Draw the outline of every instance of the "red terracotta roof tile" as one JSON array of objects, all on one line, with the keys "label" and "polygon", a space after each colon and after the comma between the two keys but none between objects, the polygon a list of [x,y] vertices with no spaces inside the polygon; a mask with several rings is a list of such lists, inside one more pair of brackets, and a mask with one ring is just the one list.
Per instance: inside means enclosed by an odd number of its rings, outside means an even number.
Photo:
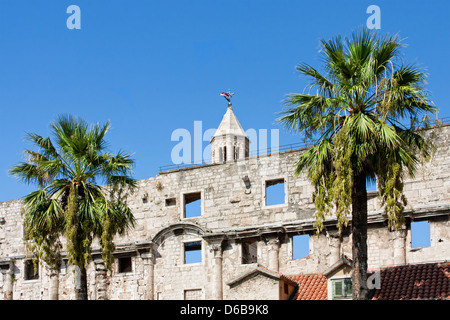
[{"label": "red terracotta roof tile", "polygon": [[[380,273],[380,289],[375,290],[373,299],[380,300],[428,299],[450,300],[450,262],[444,262],[440,263],[429,263],[387,267],[381,268]],[[286,275],[279,274],[284,278],[299,284],[297,292],[294,297],[294,300],[327,300],[327,278],[321,273],[307,273],[309,274]]]},{"label": "red terracotta roof tile", "polygon": [[299,284],[298,290],[294,297],[294,300],[327,300],[327,278],[321,273],[311,273],[309,274],[288,275],[287,277],[293,280]]},{"label": "red terracotta roof tile", "polygon": [[388,267],[380,269],[380,289],[375,290],[373,299],[380,300],[389,300],[393,299],[397,300],[412,299],[428,299],[450,300],[450,262],[445,262],[441,263],[430,263],[410,265]]}]

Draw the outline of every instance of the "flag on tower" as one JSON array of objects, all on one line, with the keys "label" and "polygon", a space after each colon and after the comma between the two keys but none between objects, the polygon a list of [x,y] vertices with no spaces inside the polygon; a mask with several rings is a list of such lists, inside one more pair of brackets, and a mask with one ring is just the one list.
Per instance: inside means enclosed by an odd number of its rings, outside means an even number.
[{"label": "flag on tower", "polygon": [[225,92],[221,92],[220,95],[223,96],[228,100],[230,99],[231,95]]},{"label": "flag on tower", "polygon": [[230,89],[227,94],[227,92],[221,92],[220,95],[224,97],[225,97],[225,98],[229,103],[230,101],[230,99],[234,93],[230,93]]}]

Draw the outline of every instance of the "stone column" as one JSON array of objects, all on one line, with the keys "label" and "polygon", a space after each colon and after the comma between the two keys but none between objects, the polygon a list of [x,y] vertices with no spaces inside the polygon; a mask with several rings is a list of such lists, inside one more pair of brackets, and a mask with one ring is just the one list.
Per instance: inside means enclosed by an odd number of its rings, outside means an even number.
[{"label": "stone column", "polygon": [[230,136],[227,136],[226,141],[226,148],[227,152],[226,157],[226,162],[233,162],[234,158],[234,151],[232,138],[234,137]]},{"label": "stone column", "polygon": [[154,255],[151,249],[149,250],[151,251],[144,253],[141,254],[141,258],[143,259],[144,264],[144,268],[147,268],[148,271],[146,285],[146,299],[149,300],[154,300]]},{"label": "stone column", "polygon": [[215,300],[222,300],[223,298],[223,291],[222,268],[222,249],[221,240],[220,243],[213,244],[211,247],[211,251],[212,251],[214,256],[213,267],[213,297],[211,297]]},{"label": "stone column", "polygon": [[51,270],[50,273],[49,278],[50,276],[49,285],[49,299],[52,300],[58,300],[59,298],[59,274],[57,271]]},{"label": "stone column", "polygon": [[268,242],[269,259],[268,266],[269,269],[278,272],[279,270],[279,244],[280,242],[278,238],[270,238]]},{"label": "stone column", "polygon": [[96,300],[107,300],[107,270],[104,263],[103,259],[99,258],[94,260],[95,267],[95,271],[96,293]]},{"label": "stone column", "polygon": [[13,284],[14,270],[14,266],[13,262],[10,262],[9,268],[5,273],[4,271],[5,276],[4,281],[4,300],[13,300]]},{"label": "stone column", "polygon": [[241,159],[245,159],[245,145],[246,147],[245,141],[245,137],[241,137],[241,136],[237,138],[237,147],[239,148],[238,153],[238,159],[243,160]]},{"label": "stone column", "polygon": [[333,231],[331,232],[327,231],[327,235],[329,246],[330,254],[328,263],[330,266],[337,262],[341,257],[341,239],[338,231]]},{"label": "stone column", "polygon": [[396,264],[406,264],[406,232],[405,228],[400,230],[392,231],[392,236],[394,248],[394,256],[393,263]]}]

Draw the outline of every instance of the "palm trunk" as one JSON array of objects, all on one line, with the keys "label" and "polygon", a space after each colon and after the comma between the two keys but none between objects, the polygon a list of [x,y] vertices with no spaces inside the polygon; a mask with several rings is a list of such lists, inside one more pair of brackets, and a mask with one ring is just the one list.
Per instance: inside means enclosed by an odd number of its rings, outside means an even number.
[{"label": "palm trunk", "polygon": [[76,300],[88,300],[87,289],[87,274],[86,269],[84,266],[83,268],[75,267],[76,272],[75,297]]},{"label": "palm trunk", "polygon": [[353,270],[352,278],[353,290],[353,300],[368,300],[367,277],[367,201],[366,178],[365,172],[363,171],[354,177],[352,193],[352,248]]}]

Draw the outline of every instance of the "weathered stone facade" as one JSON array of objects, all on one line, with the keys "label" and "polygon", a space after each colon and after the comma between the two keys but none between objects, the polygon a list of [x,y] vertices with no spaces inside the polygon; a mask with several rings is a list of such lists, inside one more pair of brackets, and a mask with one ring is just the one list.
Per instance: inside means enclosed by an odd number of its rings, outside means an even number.
[{"label": "weathered stone facade", "polygon": [[[93,260],[88,269],[89,299],[238,299],[251,297],[237,284],[228,285],[233,279],[260,266],[284,274],[293,274],[325,271],[345,254],[351,258],[351,234],[344,235],[341,242],[336,235],[335,220],[331,215],[325,223],[326,231],[315,236],[314,207],[311,199],[313,187],[304,174],[296,178],[293,174],[293,164],[305,149],[301,149],[216,164],[204,165],[186,169],[162,172],[155,177],[139,181],[139,189],[128,202],[137,220],[136,228],[125,237],[116,238],[116,260],[112,274],[107,273],[95,246],[93,252]],[[388,230],[385,217],[376,197],[372,194],[369,204],[368,257],[369,268],[373,269],[381,266],[450,259],[450,126],[445,125],[438,130],[437,149],[430,162],[420,169],[415,178],[406,180],[405,191],[409,202],[406,212],[407,222],[403,232],[392,232]],[[23,238],[23,226],[20,200],[0,203],[0,287],[3,299],[73,299],[74,278],[71,267],[63,264],[58,275],[51,275],[41,265],[38,278],[26,280],[25,263],[32,255],[26,248]],[[410,222],[412,220],[430,220],[431,246],[422,248],[411,248],[411,235]],[[266,183],[274,180],[284,183],[285,203],[266,206]],[[256,299],[274,299],[279,287],[261,291],[266,279],[256,274],[253,281],[246,281],[244,285],[257,285],[251,296]],[[293,260],[293,235],[309,234],[309,256]],[[201,198],[201,215],[186,218],[184,209],[187,196],[193,194]],[[185,252],[191,243],[201,254],[201,262],[185,263]],[[248,263],[243,256],[247,254],[244,249],[250,241],[254,246],[256,257]]]}]

